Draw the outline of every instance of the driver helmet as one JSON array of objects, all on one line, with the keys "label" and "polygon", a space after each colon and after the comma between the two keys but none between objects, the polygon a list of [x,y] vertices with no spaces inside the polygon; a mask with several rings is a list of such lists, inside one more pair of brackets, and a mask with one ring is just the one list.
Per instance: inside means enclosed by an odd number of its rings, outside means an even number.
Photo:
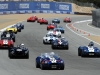
[{"label": "driver helmet", "polygon": [[91,41],[89,44],[89,46],[94,46],[94,43]]},{"label": "driver helmet", "polygon": [[50,52],[50,55],[55,55],[55,53],[54,52]]},{"label": "driver helmet", "polygon": [[62,37],[62,39],[65,39],[65,37]]},{"label": "driver helmet", "polygon": [[23,42],[21,45],[22,46],[24,46]]}]

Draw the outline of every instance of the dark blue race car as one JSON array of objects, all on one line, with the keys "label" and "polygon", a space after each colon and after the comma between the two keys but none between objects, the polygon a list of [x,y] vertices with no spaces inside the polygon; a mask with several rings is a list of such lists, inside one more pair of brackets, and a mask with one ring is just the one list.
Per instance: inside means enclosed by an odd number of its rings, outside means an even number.
[{"label": "dark blue race car", "polygon": [[68,40],[67,40],[63,37],[61,38],[59,38],[53,41],[52,42],[52,46],[51,44],[52,49],[59,49],[57,48],[61,49],[61,48],[69,50],[67,49],[69,49],[69,45]]},{"label": "dark blue race car", "polygon": [[84,57],[85,56],[95,56],[100,57],[100,50],[96,47],[93,46],[93,45],[90,45],[86,46],[80,46],[78,49],[78,56]]},{"label": "dark blue race car", "polygon": [[61,26],[56,27],[58,28],[54,28],[54,30],[60,30],[61,33],[64,33],[65,31],[63,27]]},{"label": "dark blue race car", "polygon": [[56,19],[54,19],[53,18],[52,23],[60,23],[60,21],[57,17]]},{"label": "dark blue race car", "polygon": [[64,70],[64,62],[58,55],[53,52],[49,52],[51,53],[44,53],[37,57],[36,58],[36,68],[41,68],[42,70],[47,69],[59,69]]},{"label": "dark blue race car", "polygon": [[9,57],[12,58],[19,57],[23,57],[28,59],[29,57],[29,52],[28,48],[19,46],[15,47],[13,47],[9,49],[8,54]]},{"label": "dark blue race car", "polygon": [[22,23],[18,23],[15,25],[13,26],[16,27],[19,32],[21,32],[22,29],[24,29],[24,25]]}]

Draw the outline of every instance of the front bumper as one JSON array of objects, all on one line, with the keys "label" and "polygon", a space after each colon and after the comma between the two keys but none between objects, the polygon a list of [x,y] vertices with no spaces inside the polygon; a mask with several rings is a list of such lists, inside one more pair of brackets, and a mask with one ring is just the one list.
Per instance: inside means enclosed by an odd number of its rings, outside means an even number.
[{"label": "front bumper", "polygon": [[41,64],[45,67],[43,68],[52,69],[58,69],[64,66],[64,63],[53,63],[49,64]]},{"label": "front bumper", "polygon": [[53,48],[67,48],[69,46],[67,45],[52,45]]},{"label": "front bumper", "polygon": [[87,56],[100,56],[100,52],[82,52],[82,55]]}]

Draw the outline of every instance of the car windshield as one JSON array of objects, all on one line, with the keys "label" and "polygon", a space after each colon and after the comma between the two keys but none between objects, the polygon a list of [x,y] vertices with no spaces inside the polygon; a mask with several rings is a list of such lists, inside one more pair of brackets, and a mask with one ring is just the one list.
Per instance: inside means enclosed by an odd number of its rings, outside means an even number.
[{"label": "car windshield", "polygon": [[2,40],[12,40],[10,38],[4,37],[2,38],[0,39]]}]

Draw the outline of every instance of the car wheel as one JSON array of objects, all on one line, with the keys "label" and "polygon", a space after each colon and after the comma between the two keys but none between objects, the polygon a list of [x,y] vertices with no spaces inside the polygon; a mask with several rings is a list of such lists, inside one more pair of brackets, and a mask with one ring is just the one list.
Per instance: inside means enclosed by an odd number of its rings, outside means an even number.
[{"label": "car wheel", "polygon": [[41,22],[40,25],[42,24]]},{"label": "car wheel", "polygon": [[67,45],[67,50],[69,50],[69,45]]},{"label": "car wheel", "polygon": [[17,34],[17,32],[14,33]]},{"label": "car wheel", "polygon": [[78,51],[78,56],[81,56],[81,52],[79,48]]},{"label": "car wheel", "polygon": [[63,64],[60,68],[60,70],[64,70],[64,66]]},{"label": "car wheel", "polygon": [[10,59],[14,57],[13,56],[10,52],[9,50],[8,55],[8,56]]},{"label": "car wheel", "polygon": [[44,70],[45,69],[43,65],[41,63],[41,70]]},{"label": "car wheel", "polygon": [[56,49],[55,48],[52,44],[52,49]]},{"label": "car wheel", "polygon": [[28,52],[25,57],[28,59],[29,59],[29,52]]},{"label": "car wheel", "polygon": [[40,66],[37,62],[36,60],[36,68],[40,68]]},{"label": "car wheel", "polygon": [[84,57],[84,55],[81,51],[81,57]]},{"label": "car wheel", "polygon": [[13,38],[13,42],[15,42],[15,38]]},{"label": "car wheel", "polygon": [[43,44],[46,44],[44,40],[43,39]]},{"label": "car wheel", "polygon": [[47,30],[49,30],[48,27]]}]

